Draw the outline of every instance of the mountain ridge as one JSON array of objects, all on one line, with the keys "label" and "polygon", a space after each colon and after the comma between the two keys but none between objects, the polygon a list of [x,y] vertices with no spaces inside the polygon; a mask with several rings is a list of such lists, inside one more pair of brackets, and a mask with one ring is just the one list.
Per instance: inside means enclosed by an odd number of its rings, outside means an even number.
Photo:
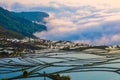
[{"label": "mountain ridge", "polygon": [[44,19],[45,18],[50,16],[48,14],[44,12],[32,11],[33,12],[30,11],[28,12],[13,12],[13,14],[28,20],[31,21],[44,23],[45,24],[46,23]]},{"label": "mountain ridge", "polygon": [[34,23],[29,20],[28,20],[23,17],[17,16],[17,13],[16,15],[12,14],[14,13],[9,11],[5,9],[4,10],[1,6],[0,8],[0,26],[9,32],[11,32],[11,31],[15,33],[17,33],[22,36],[24,36],[36,38],[33,34],[34,33],[40,31],[38,32],[45,30],[47,30],[47,27],[45,25],[39,24]]}]

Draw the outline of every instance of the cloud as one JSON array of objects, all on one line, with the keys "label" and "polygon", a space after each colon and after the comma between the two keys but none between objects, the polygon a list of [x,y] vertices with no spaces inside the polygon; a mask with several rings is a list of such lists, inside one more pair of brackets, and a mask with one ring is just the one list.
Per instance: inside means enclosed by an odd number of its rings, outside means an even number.
[{"label": "cloud", "polygon": [[[54,12],[52,12],[53,16],[53,18],[51,18],[47,25],[49,29],[48,30],[47,32],[41,33],[36,33],[35,35],[41,38],[49,39],[54,40],[68,40],[88,43],[93,44],[101,45],[102,44],[114,44],[119,43],[120,39],[115,36],[120,34],[120,28],[119,30],[120,25],[119,20],[120,22],[120,12],[118,11],[117,13],[113,11],[114,12],[107,12],[111,9],[107,9],[101,10],[103,9],[97,9],[96,7],[88,6],[81,6],[73,8],[71,8],[64,6],[64,8],[58,8],[62,11]],[[66,9],[67,7],[68,9]]]},{"label": "cloud", "polygon": [[[82,27],[80,26],[75,25],[77,26],[74,25],[76,24],[70,25],[72,24],[65,25],[64,21],[62,22],[61,20],[60,25],[59,27],[57,23],[57,25],[52,25],[52,27],[46,32],[40,33],[36,33],[35,35],[41,38],[49,39],[54,40],[67,40],[83,42],[94,44],[100,45],[103,44],[115,44],[120,43],[119,40],[120,42],[120,37],[119,39],[120,33],[120,20],[116,21],[108,21],[97,24],[86,25],[89,27],[84,28],[86,27],[84,27],[85,25],[82,25]],[[63,24],[65,26],[60,26]],[[54,20],[54,24],[56,23]],[[51,24],[53,24],[52,22]],[[72,27],[69,27],[70,26]]]},{"label": "cloud", "polygon": [[120,36],[119,38],[120,34],[114,34],[112,35],[105,35],[103,36],[99,39],[94,40],[95,43],[93,44],[95,44],[102,45],[100,44],[107,45],[105,44],[109,45],[113,44],[116,45],[120,44]]},{"label": "cloud", "polygon": [[36,32],[34,35],[41,38],[53,40],[69,40],[77,42],[84,42],[94,44],[99,44],[97,45],[104,44],[115,44],[120,43],[120,37],[119,39],[120,33],[120,4],[119,6],[120,0],[82,0],[84,1],[76,0],[35,0],[37,1],[31,0],[27,1],[19,0],[0,0],[0,6],[1,6],[10,10],[17,11],[43,11],[49,13],[50,17],[45,19],[48,23],[45,25],[48,27],[48,31],[40,32]]},{"label": "cloud", "polygon": [[13,4],[17,3],[27,6],[32,7],[41,6],[45,6],[50,7],[51,6],[55,8],[59,8],[61,5],[69,7],[76,7],[88,5],[96,7],[100,9],[111,8],[116,8],[120,7],[119,2],[120,4],[120,0],[113,0],[115,1],[111,0],[91,0],[93,1],[89,0],[83,0],[85,1],[76,0],[35,0],[37,1],[31,0],[27,1],[23,0],[0,0],[0,4],[10,5],[6,7],[10,9],[10,6],[11,8]]}]

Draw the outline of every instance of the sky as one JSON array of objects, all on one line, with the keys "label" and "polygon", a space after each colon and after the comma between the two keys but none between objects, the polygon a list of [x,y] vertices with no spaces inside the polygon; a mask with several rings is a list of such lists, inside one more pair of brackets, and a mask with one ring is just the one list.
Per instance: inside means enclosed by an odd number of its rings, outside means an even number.
[{"label": "sky", "polygon": [[44,19],[47,21],[46,27],[47,25],[48,30],[47,31],[39,32],[35,32],[37,33],[33,34],[40,38],[44,39],[55,40],[67,40],[81,43],[85,43],[97,45],[109,45],[120,44],[120,0],[0,0],[0,6],[11,11],[21,12],[22,11],[40,11],[45,12],[49,14],[49,17]]}]

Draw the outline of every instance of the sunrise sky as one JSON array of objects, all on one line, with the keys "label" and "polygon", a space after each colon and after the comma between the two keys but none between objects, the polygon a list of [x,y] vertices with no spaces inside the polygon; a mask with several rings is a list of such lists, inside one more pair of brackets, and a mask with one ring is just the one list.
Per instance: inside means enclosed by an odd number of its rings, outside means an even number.
[{"label": "sunrise sky", "polygon": [[35,35],[41,38],[53,40],[68,40],[78,42],[83,42],[87,43],[100,45],[109,44],[120,44],[120,0],[0,0],[0,6],[11,11],[15,11],[19,12],[24,11],[40,11],[48,13],[50,15],[49,18],[46,18],[47,23],[46,25],[48,29],[48,31],[43,32],[39,33],[35,33]]}]

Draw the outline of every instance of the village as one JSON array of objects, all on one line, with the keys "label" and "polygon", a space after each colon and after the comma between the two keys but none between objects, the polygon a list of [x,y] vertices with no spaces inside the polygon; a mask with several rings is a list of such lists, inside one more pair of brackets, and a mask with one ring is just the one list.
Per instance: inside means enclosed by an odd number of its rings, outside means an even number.
[{"label": "village", "polygon": [[[80,49],[79,50],[83,48],[84,49],[91,47],[95,47],[94,46],[86,44],[75,43],[70,41],[54,41],[42,39],[36,39],[25,37],[27,38],[21,39],[11,39],[1,38],[0,41],[0,57],[9,56],[9,57],[12,56],[10,57],[15,56],[21,56],[23,54],[38,53],[52,52],[56,51],[65,50],[76,50]],[[104,49],[108,50],[112,50],[116,49],[115,50],[120,48],[120,46],[119,45],[116,45],[112,46],[108,46]]]},{"label": "village", "polygon": [[24,53],[40,53],[46,51],[47,48],[47,51],[55,50],[66,49],[74,49],[82,47],[87,47],[91,45],[86,44],[82,44],[76,43],[69,41],[53,41],[49,40],[39,39],[27,38],[26,36],[26,38],[19,40],[21,39],[11,39],[1,38],[0,41],[0,54],[4,54],[5,56],[5,53],[8,54],[18,53],[13,55],[18,55],[19,52],[19,54]]}]

